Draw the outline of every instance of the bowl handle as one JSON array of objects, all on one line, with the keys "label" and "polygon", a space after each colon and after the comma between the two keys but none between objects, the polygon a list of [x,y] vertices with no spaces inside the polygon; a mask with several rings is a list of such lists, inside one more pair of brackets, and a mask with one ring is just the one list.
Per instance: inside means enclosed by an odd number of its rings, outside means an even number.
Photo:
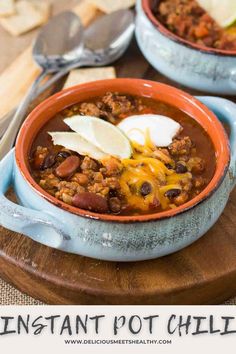
[{"label": "bowl handle", "polygon": [[22,233],[39,242],[58,249],[65,238],[63,232],[59,228],[60,223],[50,215],[49,215],[44,212],[35,210],[21,206],[13,202],[6,198],[5,194],[11,185],[12,185],[14,173],[14,148],[0,162],[0,171],[3,171],[4,177],[0,179],[0,225],[15,232]]},{"label": "bowl handle", "polygon": [[230,128],[230,139],[231,155],[230,170],[232,178],[232,190],[236,183],[236,104],[229,100],[217,97],[200,96],[196,98],[203,103],[214,112],[222,123],[226,123]]}]

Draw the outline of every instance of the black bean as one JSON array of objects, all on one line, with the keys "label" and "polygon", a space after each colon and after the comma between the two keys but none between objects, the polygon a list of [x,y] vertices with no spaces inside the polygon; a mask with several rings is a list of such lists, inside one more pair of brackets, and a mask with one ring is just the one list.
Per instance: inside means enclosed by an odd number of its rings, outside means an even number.
[{"label": "black bean", "polygon": [[67,151],[61,151],[57,154],[57,158],[66,158],[72,155],[71,154],[71,153]]},{"label": "black bean", "polygon": [[179,174],[186,173],[188,171],[186,165],[182,164],[184,163],[178,162],[177,161],[176,168],[176,172]]},{"label": "black bean", "polygon": [[172,169],[173,170],[174,169],[172,165],[170,164],[166,164],[166,166],[168,169]]},{"label": "black bean", "polygon": [[151,193],[152,189],[152,187],[150,183],[148,182],[144,182],[141,187],[140,192],[142,196],[145,196]]},{"label": "black bean", "polygon": [[54,166],[56,162],[56,155],[54,154],[48,154],[44,160],[44,161],[40,169],[43,170],[50,168]]},{"label": "black bean", "polygon": [[109,196],[110,198],[117,197],[117,190],[113,189],[110,189],[109,194]]},{"label": "black bean", "polygon": [[180,195],[181,194],[181,190],[179,189],[172,189],[168,190],[165,194],[166,197],[170,199],[172,199]]},{"label": "black bean", "polygon": [[109,199],[109,207],[111,211],[111,212],[116,214],[120,212],[121,208],[121,200],[120,202],[119,198],[115,197],[113,197]]}]

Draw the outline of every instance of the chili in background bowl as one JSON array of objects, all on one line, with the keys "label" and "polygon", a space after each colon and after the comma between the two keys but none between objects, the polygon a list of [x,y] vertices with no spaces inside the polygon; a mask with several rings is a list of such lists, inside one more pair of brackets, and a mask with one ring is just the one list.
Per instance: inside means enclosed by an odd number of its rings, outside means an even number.
[{"label": "chili in background bowl", "polygon": [[[229,142],[223,127],[214,114],[203,104],[193,97],[175,88],[155,82],[135,79],[114,79],[95,82],[76,86],[60,92],[40,104],[29,116],[22,127],[16,143],[16,151],[12,151],[1,162],[1,170],[5,170],[5,178],[0,183],[0,223],[12,230],[23,233],[43,244],[69,252],[100,259],[115,261],[135,261],[156,258],[179,250],[195,241],[205,233],[217,220],[224,208],[234,183],[235,169],[235,153],[233,153],[231,164],[229,169],[230,157]],[[104,94],[109,91],[148,97],[166,102],[179,108],[198,121],[207,132],[213,142],[216,153],[217,164],[215,173],[213,178],[206,188],[196,197],[178,208],[154,214],[135,216],[120,216],[95,213],[73,207],[60,201],[44,192],[32,178],[29,168],[28,156],[33,141],[39,129],[52,117],[58,112],[75,103]],[[200,99],[230,124],[233,135],[232,143],[235,152],[235,140],[236,128],[232,117],[236,112],[235,105],[227,100],[206,97]],[[4,194],[11,183],[22,206],[18,206],[7,200]]]},{"label": "chili in background bowl", "polygon": [[137,0],[136,35],[138,44],[143,54],[153,67],[166,76],[175,81],[185,86],[199,90],[213,93],[233,95],[236,89],[236,51],[224,50],[206,47],[189,41],[178,36],[166,28],[155,16],[152,8],[153,0]]}]

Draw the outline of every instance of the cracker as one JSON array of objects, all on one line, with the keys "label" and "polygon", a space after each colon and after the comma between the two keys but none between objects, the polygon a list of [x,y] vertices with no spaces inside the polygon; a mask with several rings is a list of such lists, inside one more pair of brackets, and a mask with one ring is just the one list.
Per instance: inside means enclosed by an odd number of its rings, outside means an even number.
[{"label": "cracker", "polygon": [[40,12],[42,17],[42,23],[43,23],[47,22],[50,16],[51,8],[51,2],[48,0],[26,0],[32,3],[36,9],[36,10]]},{"label": "cracker", "polygon": [[99,68],[79,69],[73,70],[71,71],[65,83],[64,88],[69,88],[69,87],[88,82],[105,79],[111,79],[116,77],[116,73],[114,67],[103,67]]},{"label": "cracker", "polygon": [[15,7],[15,5],[14,0],[0,0],[0,16],[9,16],[14,14],[16,10]]},{"label": "cracker", "polygon": [[100,12],[93,4],[89,3],[86,1],[82,1],[71,10],[76,14],[76,15],[80,17],[82,24],[87,27],[90,23],[94,21],[100,14]]},{"label": "cracker", "polygon": [[41,11],[33,4],[35,3],[25,0],[20,0],[16,2],[16,14],[9,17],[0,19],[0,23],[11,35],[18,36],[35,28],[41,25],[45,22],[45,14],[43,15]]},{"label": "cracker", "polygon": [[137,0],[89,0],[89,2],[93,4],[95,6],[100,10],[105,13],[111,13],[118,10],[122,9],[126,9],[131,7],[135,5],[136,1]]}]

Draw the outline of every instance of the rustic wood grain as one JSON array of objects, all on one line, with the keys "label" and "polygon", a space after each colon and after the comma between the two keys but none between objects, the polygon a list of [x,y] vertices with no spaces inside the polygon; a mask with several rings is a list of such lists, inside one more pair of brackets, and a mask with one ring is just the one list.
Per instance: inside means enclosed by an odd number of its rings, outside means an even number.
[{"label": "rustic wood grain", "polygon": [[[0,228],[0,276],[22,291],[49,304],[186,304],[216,304],[220,303],[236,294],[236,189],[231,195],[229,202],[222,216],[213,228],[197,242],[185,249],[172,255],[151,261],[131,263],[118,263],[106,262],[64,253],[39,244],[22,235]],[[122,59],[116,62],[115,67],[119,77],[135,77],[146,78],[172,84],[180,87],[155,71],[142,56],[134,40],[129,49]],[[191,90],[194,95],[196,92]]]}]

